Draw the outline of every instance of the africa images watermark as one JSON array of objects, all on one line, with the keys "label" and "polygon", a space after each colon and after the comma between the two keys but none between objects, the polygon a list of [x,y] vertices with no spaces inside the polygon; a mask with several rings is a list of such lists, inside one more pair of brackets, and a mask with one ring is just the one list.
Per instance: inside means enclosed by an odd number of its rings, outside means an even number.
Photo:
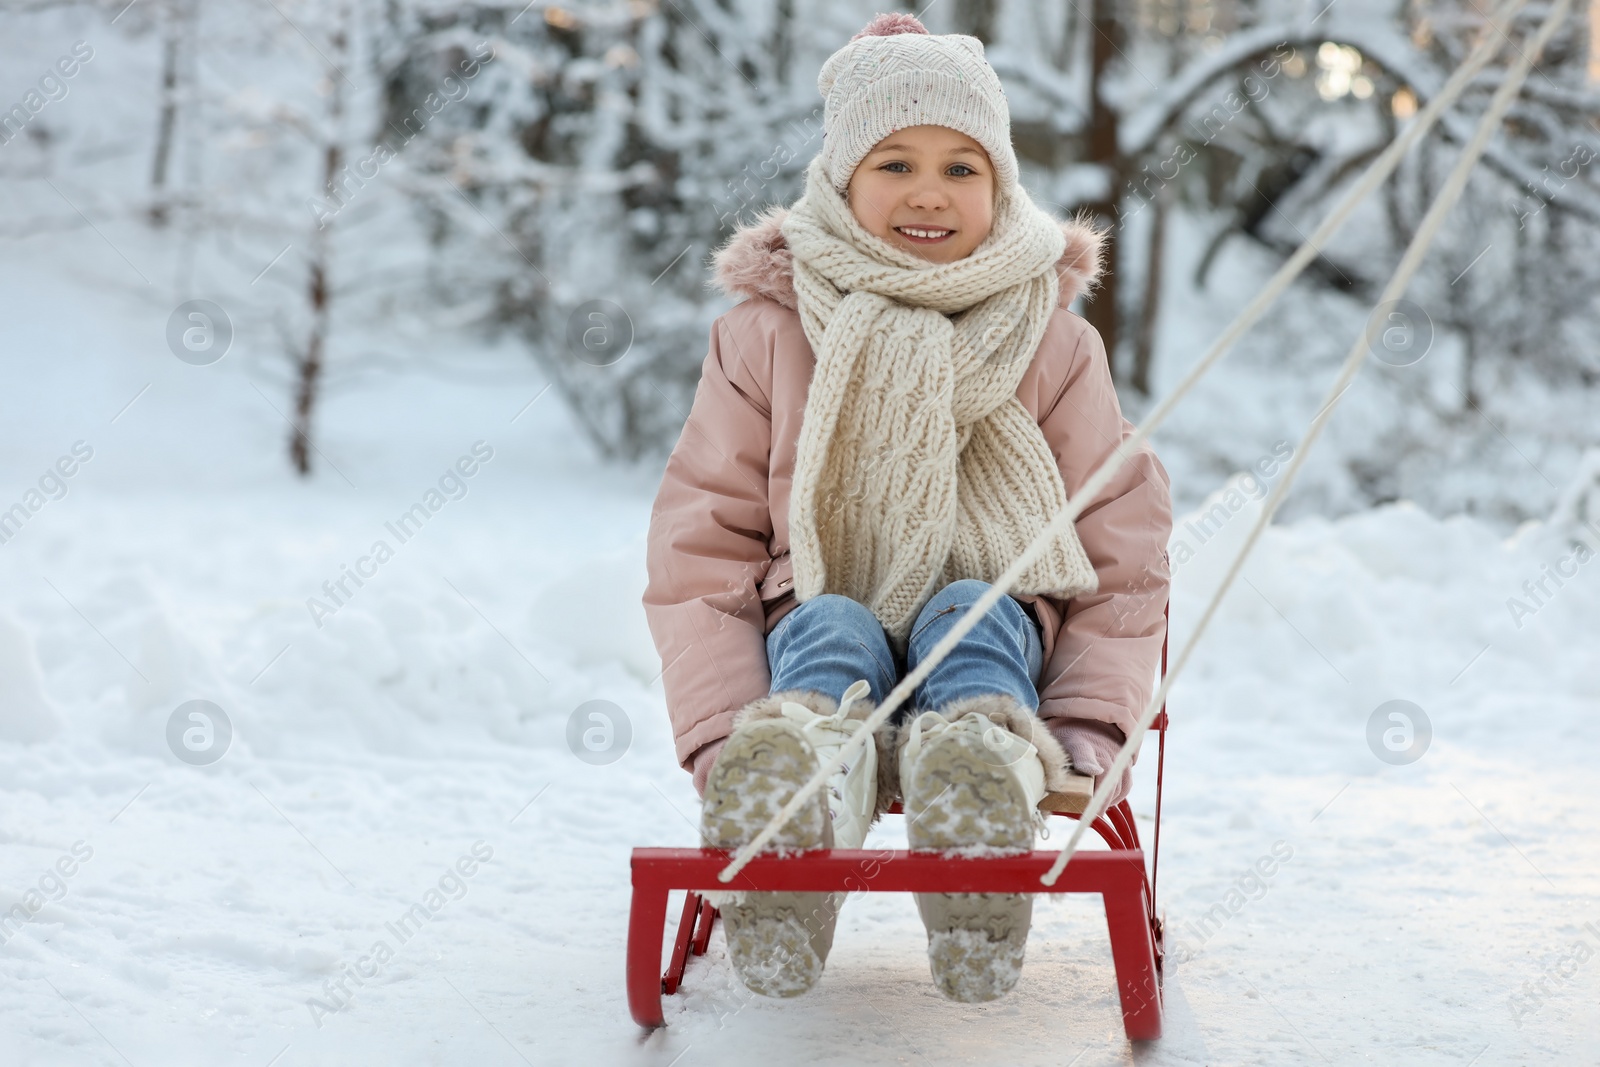
[{"label": "africa images watermark", "polygon": [[[1596,951],[1585,938],[1580,937],[1537,979],[1531,979],[1524,983],[1522,991],[1507,998],[1515,1027],[1520,1030],[1525,1018],[1537,1012],[1553,996],[1574,979],[1582,965],[1595,955]],[[1600,927],[1593,922],[1586,922],[1583,929],[1600,945]]]},{"label": "africa images watermark", "polygon": [[794,133],[797,146],[792,147],[785,141],[780,141],[766,159],[756,164],[754,173],[748,164],[741,168],[740,176],[725,183],[731,197],[738,205],[719,210],[718,223],[725,226],[735,225],[742,210],[757,201],[765,187],[779,177],[785,165],[794,160],[801,151],[809,147],[819,134],[823,108],[818,107],[805,117],[799,127],[793,119],[787,124]]},{"label": "africa images watermark", "polygon": [[469,81],[477,76],[483,67],[495,58],[494,48],[487,42],[481,42],[474,46],[471,58],[461,60],[456,67],[461,77],[451,74],[444,77],[437,92],[429,92],[423,99],[422,104],[401,121],[402,130],[391,123],[389,127],[398,137],[398,141],[382,140],[365,156],[350,166],[344,166],[328,184],[326,198],[310,197],[306,202],[321,230],[379,174],[382,167],[397,157],[400,151],[422,132],[431,119],[450,105],[466,98],[470,90]]},{"label": "africa images watermark", "polygon": [[1262,855],[1238,877],[1221,900],[1202,913],[1197,921],[1186,921],[1182,929],[1171,931],[1177,936],[1171,951],[1177,962],[1188,962],[1197,956],[1200,949],[1251,902],[1263,899],[1270,889],[1270,879],[1293,857],[1294,849],[1285,841],[1280,839],[1272,844],[1269,854]]},{"label": "africa images watermark", "polygon": [[[1266,83],[1281,74],[1286,62],[1295,57],[1296,49],[1284,42],[1275,46],[1272,55],[1259,61],[1255,73],[1245,73],[1238,83],[1244,94],[1232,89],[1225,95],[1221,104],[1214,106],[1198,119],[1190,119],[1188,125],[1199,142],[1208,146],[1251,103],[1258,103],[1269,95],[1270,89]],[[1128,218],[1139,213],[1147,201],[1154,199],[1157,192],[1176,178],[1183,167],[1199,156],[1190,138],[1180,139],[1166,158],[1155,164],[1155,174],[1148,163],[1141,167],[1142,177],[1136,176],[1126,182],[1126,193],[1118,209],[1119,217]],[[1124,210],[1124,206],[1132,204],[1132,210]]]},{"label": "africa images watermark", "polygon": [[[1237,475],[1224,494],[1209,509],[1184,523],[1182,530],[1175,530],[1169,546],[1174,569],[1188,563],[1207,542],[1216,535],[1227,522],[1245,508],[1247,502],[1259,502],[1267,495],[1271,487],[1270,480],[1294,454],[1293,446],[1285,440],[1276,442],[1271,452],[1258,459],[1250,469]],[[1192,547],[1186,537],[1194,542]]]},{"label": "africa images watermark", "polygon": [[[480,440],[472,444],[470,455],[463,455],[438,479],[437,488],[429,487],[418,502],[384,525],[400,546],[418,534],[426,522],[450,501],[464,499],[469,493],[468,481],[494,457],[494,449],[486,441]],[[397,550],[381,537],[370,546],[369,553],[356,559],[353,564],[342,564],[339,576],[323,582],[322,591],[327,600],[313,596],[307,598],[306,605],[316,629],[322,629],[325,619],[330,618],[350,602],[366,582],[377,575],[381,566],[394,558]]]},{"label": "africa images watermark", "polygon": [[37,887],[28,889],[23,895],[21,900],[0,915],[0,945],[4,945],[49,902],[59,901],[66,896],[69,888],[68,880],[77,874],[82,864],[87,863],[94,855],[93,849],[85,840],[77,840],[70,848],[69,853],[63,854],[37,880]]},{"label": "africa images watermark", "polygon": [[51,502],[65,498],[69,491],[68,480],[95,455],[93,449],[86,441],[80,440],[73,443],[69,455],[63,455],[37,479],[37,488],[26,489],[17,503],[0,511],[0,545],[8,543],[19,533],[26,522]]},{"label": "africa images watermark", "polygon": [[73,42],[70,55],[63,55],[56,60],[53,70],[48,70],[38,79],[37,88],[30,88],[19,102],[0,114],[0,142],[8,143],[21,136],[29,122],[50,103],[65,99],[71,90],[68,83],[94,56],[94,49],[84,40]]},{"label": "africa images watermark", "polygon": [[1529,218],[1542,212],[1546,205],[1553,202],[1568,182],[1577,178],[1584,167],[1595,158],[1596,152],[1586,144],[1579,144],[1556,166],[1561,176],[1549,175],[1550,165],[1544,165],[1539,179],[1540,187],[1536,187],[1532,181],[1526,183],[1529,192],[1517,200],[1508,201],[1508,205],[1519,220],[1519,230],[1525,228]]},{"label": "africa images watermark", "polygon": [[1544,563],[1540,577],[1523,581],[1521,588],[1522,596],[1507,597],[1506,606],[1516,629],[1521,630],[1526,619],[1531,617],[1548,604],[1567,583],[1578,575],[1579,569],[1597,554],[1594,546],[1582,539],[1574,537],[1564,553],[1552,561]]},{"label": "africa images watermark", "polygon": [[337,977],[327,979],[322,986],[327,1001],[312,996],[306,1002],[314,1023],[320,1029],[325,1018],[350,1006],[354,996],[352,982],[357,989],[380,975],[384,967],[397,953],[398,948],[410,941],[425,925],[438,917],[451,900],[461,900],[468,892],[468,881],[475,876],[481,864],[487,864],[493,857],[493,848],[480,839],[437,879],[437,887],[431,887],[396,920],[385,924],[386,936],[380,937],[372,944],[368,952],[340,970]]}]

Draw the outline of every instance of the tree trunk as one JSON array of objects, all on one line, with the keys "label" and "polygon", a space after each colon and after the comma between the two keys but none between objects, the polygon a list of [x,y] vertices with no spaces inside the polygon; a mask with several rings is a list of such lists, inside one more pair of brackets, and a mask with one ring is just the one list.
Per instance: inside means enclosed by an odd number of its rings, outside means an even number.
[{"label": "tree trunk", "polygon": [[997,0],[956,0],[954,18],[955,32],[969,35],[978,38],[987,48],[994,42]]},{"label": "tree trunk", "polygon": [[176,115],[177,99],[177,70],[182,17],[176,4],[168,4],[164,10],[164,28],[160,118],[151,175],[151,204],[148,217],[155,227],[164,227],[169,220],[169,207],[166,188]]},{"label": "tree trunk", "polygon": [[[312,420],[325,359],[329,328],[331,295],[329,279],[334,219],[320,220],[311,235],[307,296],[311,319],[307,340],[298,360],[292,435],[290,441],[290,458],[298,474],[308,477],[311,469],[310,454],[314,449],[312,438]],[[344,164],[341,138],[344,98],[342,69],[347,60],[351,9],[347,6],[341,11],[339,23],[331,39],[332,62],[339,68],[328,73],[329,91],[321,191],[324,196],[335,187]]]},{"label": "tree trunk", "polygon": [[1478,348],[1476,331],[1469,329],[1462,331],[1463,345],[1463,355],[1461,368],[1464,404],[1469,409],[1481,409],[1480,398],[1476,387],[1478,356]]},{"label": "tree trunk", "polygon": [[[328,229],[322,229],[313,236],[307,295],[311,313],[311,325],[305,348],[297,364],[298,376],[294,406],[293,431],[290,442],[290,458],[298,474],[307,477],[310,473],[312,417],[322,373],[328,332],[329,308],[328,275],[330,244]],[[337,145],[329,145],[325,154],[330,173],[337,173],[341,153]]]},{"label": "tree trunk", "polygon": [[1055,68],[1060,71],[1065,71],[1073,62],[1078,29],[1081,21],[1081,13],[1079,8],[1074,4],[1068,6],[1065,17],[1065,24],[1058,48],[1053,59]]},{"label": "tree trunk", "polygon": [[1102,223],[1113,225],[1105,260],[1106,266],[1097,291],[1086,304],[1085,318],[1100,334],[1110,363],[1115,373],[1119,335],[1118,309],[1119,245],[1115,228],[1121,191],[1125,183],[1118,144],[1118,114],[1105,100],[1103,89],[1118,49],[1122,44],[1115,0],[1093,0],[1091,19],[1091,102],[1087,162],[1099,165],[1105,173],[1107,185],[1106,195],[1102,199],[1087,205]]},{"label": "tree trunk", "polygon": [[778,0],[773,37],[773,52],[775,60],[774,76],[778,85],[786,88],[789,83],[790,58],[793,47],[792,39],[794,15],[793,0]]},{"label": "tree trunk", "polygon": [[1150,381],[1164,272],[1165,231],[1172,197],[1172,182],[1164,182],[1156,191],[1146,263],[1146,274],[1143,298],[1138,313],[1130,384],[1140,394],[1147,397],[1152,393]]}]

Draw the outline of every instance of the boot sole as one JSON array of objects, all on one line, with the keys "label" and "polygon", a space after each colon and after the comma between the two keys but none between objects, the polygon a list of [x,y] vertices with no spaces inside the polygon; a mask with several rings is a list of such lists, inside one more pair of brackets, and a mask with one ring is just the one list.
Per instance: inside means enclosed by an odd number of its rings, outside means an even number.
[{"label": "boot sole", "polygon": [[[1030,851],[1034,840],[1034,820],[1021,786],[1003,766],[997,766],[980,738],[969,733],[937,737],[922,753],[905,792],[905,810],[917,813],[908,820],[908,841],[913,850],[965,849],[977,845],[1016,851]],[[919,913],[927,930],[930,970],[937,988],[946,998],[965,1003],[992,1001],[1012,990],[1020,976],[1032,910],[1031,894],[941,893],[915,895]]]},{"label": "boot sole", "polygon": [[[732,966],[743,984],[757,995],[782,998],[797,996],[811,989],[820,978],[832,942],[841,894],[788,892],[715,892],[707,896],[720,911]],[[736,849],[753,840],[767,822],[787,804],[818,768],[818,756],[797,728],[783,720],[748,723],[735,733],[719,755],[706,786],[701,826],[706,847]],[[766,849],[818,849],[832,847],[826,794],[821,792],[776,835]]]}]

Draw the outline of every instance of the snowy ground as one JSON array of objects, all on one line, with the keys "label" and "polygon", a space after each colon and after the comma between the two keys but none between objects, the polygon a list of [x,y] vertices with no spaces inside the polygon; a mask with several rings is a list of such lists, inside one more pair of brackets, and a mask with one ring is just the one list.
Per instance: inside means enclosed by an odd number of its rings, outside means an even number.
[{"label": "snowy ground", "polygon": [[[1574,1063],[1600,1059],[1600,809],[1594,798],[1598,567],[1586,565],[1518,628],[1505,603],[1565,551],[1533,530],[1511,543],[1472,520],[1438,520],[1403,504],[1332,523],[1310,519],[1268,534],[1173,697],[1161,893],[1175,941],[1165,1039],[1134,1050],[1123,1040],[1103,919],[1089,898],[1040,902],[1022,983],[1009,998],[982,1008],[947,1004],[932,990],[912,901],[888,894],[849,902],[822,986],[797,1002],[752,1001],[733,980],[718,937],[668,1005],[668,1028],[642,1038],[622,996],[630,847],[694,844],[695,796],[672,758],[654,651],[642,615],[643,537],[658,471],[620,472],[591,460],[552,395],[527,363],[486,355],[476,382],[364,379],[331,400],[323,421],[327,467],[307,486],[283,470],[283,390],[247,367],[251,343],[211,368],[180,364],[161,339],[169,305],[122,294],[84,267],[38,269],[18,244],[0,271],[10,310],[0,365],[0,508],[9,507],[80,440],[94,453],[0,552],[0,908],[34,912],[0,930],[0,1063],[8,1064],[859,1063]],[[224,708],[236,735],[216,764],[188,766],[167,748],[168,717],[192,698]],[[1366,740],[1373,709],[1394,698],[1415,702],[1432,722],[1431,744],[1412,764],[1382,763]],[[583,763],[567,744],[568,717],[589,700],[614,702],[632,729],[624,754],[608,766]],[[1182,643],[1227,548],[1251,518],[1241,510],[1179,570],[1173,640]],[[384,530],[480,441],[494,454],[404,545]],[[396,552],[319,629],[305,604],[382,537]],[[1149,830],[1155,755],[1148,747],[1133,802]],[[106,273],[121,267],[83,231],[73,248]],[[336,1001],[324,986],[360,962],[371,973]],[[419,901],[433,914],[402,940],[391,928]],[[1220,903],[1228,917],[1206,938],[1194,927]],[[1250,873],[1274,849],[1284,860],[1269,878]],[[893,818],[872,843],[897,843]]]}]

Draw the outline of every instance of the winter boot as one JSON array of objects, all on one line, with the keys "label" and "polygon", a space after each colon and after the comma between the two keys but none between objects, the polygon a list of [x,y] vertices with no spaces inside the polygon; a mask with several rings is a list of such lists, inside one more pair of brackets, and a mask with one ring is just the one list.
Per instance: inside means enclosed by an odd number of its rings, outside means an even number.
[{"label": "winter boot", "polygon": [[[1071,767],[1067,756],[1036,716],[1009,695],[985,694],[954,701],[939,711],[926,711],[900,728],[898,737],[900,784],[903,793],[909,844],[912,850],[949,850],[968,855],[1028,852],[1046,817],[1037,808],[1047,792],[1064,788]],[[1008,992],[1019,978],[1032,911],[1032,894],[932,893],[915,896],[928,935],[930,968],[936,985],[947,998],[962,1002],[990,1001]]]},{"label": "winter boot", "polygon": [[[875,707],[864,679],[849,686],[841,702],[812,690],[786,690],[755,700],[737,713],[733,734],[717,758],[706,784],[701,826],[704,846],[734,850],[748,843],[800,789],[859,729]],[[721,911],[732,965],[746,987],[761,995],[789,998],[808,991],[820,977],[831,946],[843,893],[713,891],[706,896]],[[892,775],[880,775],[881,752],[893,751],[869,737],[865,749],[832,776],[825,787],[772,839],[769,849],[860,848],[872,823],[893,802]]]}]

